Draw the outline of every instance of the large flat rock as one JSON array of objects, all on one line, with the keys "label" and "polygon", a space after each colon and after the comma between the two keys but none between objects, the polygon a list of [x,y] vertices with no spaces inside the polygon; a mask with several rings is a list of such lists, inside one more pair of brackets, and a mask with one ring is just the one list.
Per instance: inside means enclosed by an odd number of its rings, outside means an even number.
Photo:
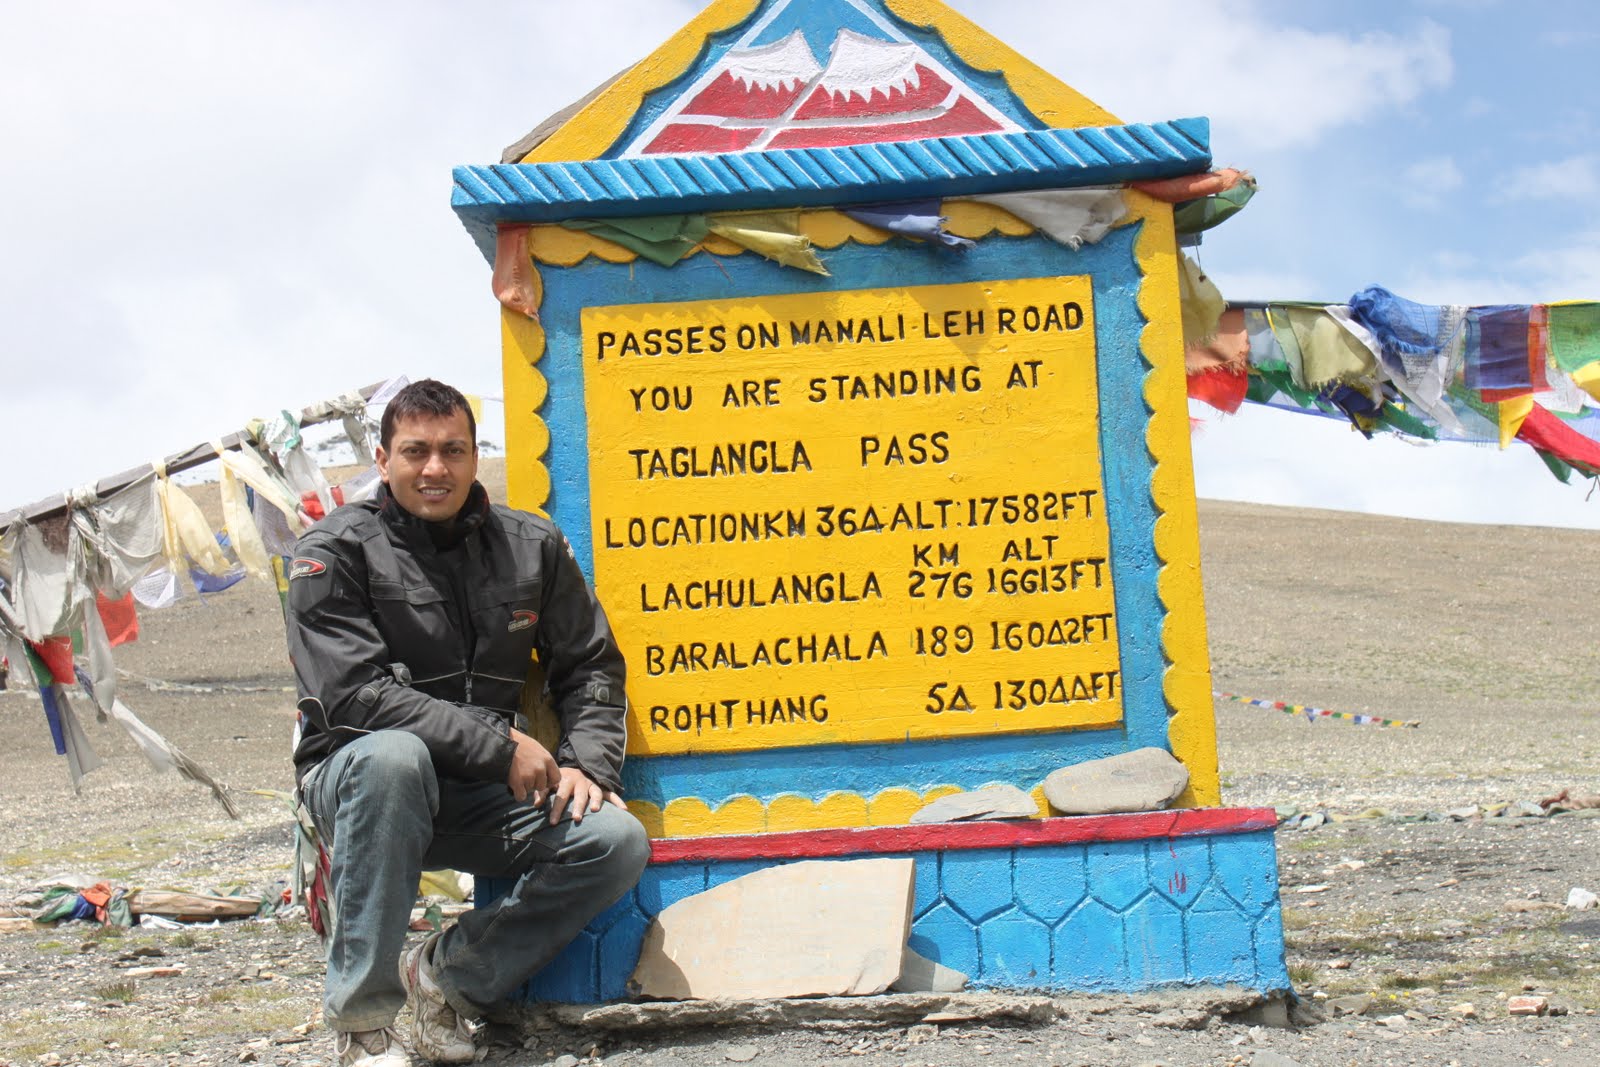
[{"label": "large flat rock", "polygon": [[1053,810],[1065,815],[1123,813],[1166,809],[1188,786],[1188,770],[1165,749],[1148,747],[1060,769],[1048,775],[1043,784],[1046,799]]},{"label": "large flat rock", "polygon": [[931,824],[961,821],[983,821],[1035,817],[1038,813],[1038,805],[1034,798],[1014,785],[998,783],[979,789],[947,795],[929,803],[913,814],[909,820],[910,824]]},{"label": "large flat rock", "polygon": [[648,927],[631,984],[641,996],[665,999],[711,999],[748,1000],[808,996],[868,995],[883,992],[899,977],[910,927],[914,890],[914,865],[912,859],[874,859],[833,861],[803,861],[754,872],[678,902],[663,910]]},{"label": "large flat rock", "polygon": [[904,951],[901,974],[890,988],[897,993],[931,992],[940,993],[952,993],[964,990],[969,979],[966,974],[924,957],[908,947]]}]

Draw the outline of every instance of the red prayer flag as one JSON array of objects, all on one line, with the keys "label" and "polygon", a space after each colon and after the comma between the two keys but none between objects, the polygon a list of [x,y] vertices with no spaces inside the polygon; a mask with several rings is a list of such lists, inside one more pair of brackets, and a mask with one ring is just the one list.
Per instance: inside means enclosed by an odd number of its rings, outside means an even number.
[{"label": "red prayer flag", "polygon": [[38,643],[28,642],[31,648],[49,672],[53,683],[70,685],[76,682],[73,660],[73,646],[70,636],[64,635],[50,638]]},{"label": "red prayer flag", "polygon": [[118,600],[110,600],[102,594],[96,593],[98,611],[112,647],[116,647],[137,640],[139,633],[138,619],[132,592]]},{"label": "red prayer flag", "polygon": [[1517,434],[1517,438],[1539,450],[1553,455],[1570,465],[1590,473],[1600,473],[1600,444],[1575,430],[1542,406],[1535,404]]},{"label": "red prayer flag", "polygon": [[1248,375],[1225,365],[1187,375],[1187,394],[1190,398],[1199,400],[1223,412],[1232,414],[1237,412],[1246,398],[1248,387]]}]

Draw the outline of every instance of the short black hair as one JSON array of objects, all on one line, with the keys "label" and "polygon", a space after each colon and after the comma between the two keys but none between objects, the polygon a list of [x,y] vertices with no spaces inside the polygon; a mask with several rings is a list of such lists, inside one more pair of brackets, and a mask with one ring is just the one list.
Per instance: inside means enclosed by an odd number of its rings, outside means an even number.
[{"label": "short black hair", "polygon": [[386,405],[381,422],[380,441],[386,452],[390,447],[396,422],[401,419],[416,417],[447,417],[459,410],[465,412],[473,445],[476,447],[476,422],[470,405],[463,394],[451,386],[433,379],[424,379],[405,385]]}]

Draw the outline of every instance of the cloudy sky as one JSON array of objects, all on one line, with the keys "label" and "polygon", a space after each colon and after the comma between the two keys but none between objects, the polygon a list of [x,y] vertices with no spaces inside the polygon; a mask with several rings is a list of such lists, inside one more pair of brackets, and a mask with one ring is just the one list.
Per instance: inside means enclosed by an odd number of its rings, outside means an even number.
[{"label": "cloudy sky", "polygon": [[[18,505],[289,409],[398,373],[442,377],[473,391],[498,395],[498,323],[486,266],[448,208],[452,164],[497,162],[502,146],[668,37],[701,6],[692,0],[326,3],[146,1],[8,5],[0,62],[0,444],[13,463],[0,481],[0,509]],[[1341,300],[1375,282],[1421,302],[1480,303],[1600,298],[1600,96],[1592,72],[1600,15],[1589,0],[1406,0],[1292,3],[1145,0],[1131,31],[1122,6],[1062,0],[954,0],[954,5],[1128,122],[1209,115],[1216,161],[1253,170],[1262,189],[1247,211],[1208,238],[1201,260],[1229,298]],[[1600,527],[1600,496],[1555,482],[1529,450],[1366,441],[1333,421],[1258,411],[1209,421],[1195,440],[1198,489],[1207,496],[1461,520]]]}]

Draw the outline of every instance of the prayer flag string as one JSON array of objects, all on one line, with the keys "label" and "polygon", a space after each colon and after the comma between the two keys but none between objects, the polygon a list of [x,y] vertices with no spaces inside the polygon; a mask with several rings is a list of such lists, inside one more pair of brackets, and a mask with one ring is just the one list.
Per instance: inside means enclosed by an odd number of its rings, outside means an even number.
[{"label": "prayer flag string", "polygon": [[1226,700],[1271,710],[1278,710],[1290,715],[1303,715],[1310,723],[1319,718],[1345,719],[1359,725],[1374,725],[1385,727],[1418,728],[1422,722],[1384,718],[1380,716],[1342,712],[1328,709],[1246,697],[1214,690],[1214,696]]}]

